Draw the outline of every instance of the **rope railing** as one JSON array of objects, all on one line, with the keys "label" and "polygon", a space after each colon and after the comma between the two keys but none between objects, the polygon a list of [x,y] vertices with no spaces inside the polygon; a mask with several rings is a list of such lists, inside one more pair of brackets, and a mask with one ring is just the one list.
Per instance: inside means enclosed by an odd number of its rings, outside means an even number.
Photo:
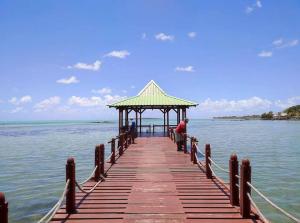
[{"label": "rope railing", "polygon": [[82,185],[89,181],[94,175],[98,167],[99,166],[95,166],[94,170],[92,172],[87,179],[80,183],[78,184],[81,185]]},{"label": "rope railing", "polygon": [[210,160],[212,164],[218,168],[220,170],[224,172],[229,173],[229,171],[223,168],[219,165],[212,159],[209,157],[208,159]]},{"label": "rope railing", "polygon": [[263,194],[254,186],[249,182],[247,182],[247,185],[253,189],[256,193],[274,208],[279,211],[283,214],[288,217],[292,220],[298,223],[300,223],[300,220],[289,213],[281,208],[277,205],[274,203],[268,198]]},{"label": "rope railing", "polygon": [[267,219],[259,209],[258,207],[252,198],[250,194],[251,193],[247,193],[247,196],[251,203],[254,207],[258,213],[259,215],[262,219],[264,223],[269,223],[269,221]]},{"label": "rope railing", "polygon": [[56,213],[57,211],[61,206],[63,202],[67,192],[70,180],[68,179],[66,182],[63,193],[62,194],[58,201],[52,208],[52,209],[49,210],[47,214],[38,221],[38,223],[48,223]]},{"label": "rope railing", "polygon": [[196,143],[195,144],[195,145],[197,153],[200,153],[204,158],[205,156],[205,154],[201,152],[201,151]]},{"label": "rope railing", "polygon": [[78,189],[82,192],[86,194],[89,194],[94,191],[97,186],[103,181],[103,177],[101,175],[101,178],[91,189],[87,191],[81,187],[81,185],[77,183],[79,182],[75,181],[75,183]]},{"label": "rope railing", "polygon": [[109,162],[113,154],[112,152],[105,161],[106,163]]}]

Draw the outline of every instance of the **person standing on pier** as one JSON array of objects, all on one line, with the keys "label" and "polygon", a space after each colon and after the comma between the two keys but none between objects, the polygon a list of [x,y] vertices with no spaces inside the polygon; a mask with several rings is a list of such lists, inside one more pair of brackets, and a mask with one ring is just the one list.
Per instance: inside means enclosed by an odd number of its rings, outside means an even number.
[{"label": "person standing on pier", "polygon": [[136,137],[136,124],[134,120],[132,118],[131,120],[130,133],[132,141],[134,144],[134,140]]},{"label": "person standing on pier", "polygon": [[175,130],[175,138],[177,145],[177,151],[182,151],[182,147],[184,143],[184,134],[186,134],[186,126],[189,120],[187,118],[183,120],[178,124],[178,125]]}]

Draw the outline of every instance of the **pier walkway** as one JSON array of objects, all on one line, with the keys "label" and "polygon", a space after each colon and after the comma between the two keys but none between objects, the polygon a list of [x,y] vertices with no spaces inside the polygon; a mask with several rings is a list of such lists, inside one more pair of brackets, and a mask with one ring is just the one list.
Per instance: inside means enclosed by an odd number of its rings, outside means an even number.
[{"label": "pier walkway", "polygon": [[[76,213],[70,214],[66,214],[66,210],[64,206],[58,210],[50,222],[84,223],[82,222],[97,223],[117,223],[121,222],[132,223],[138,222],[143,223],[152,223],[206,222],[223,223],[230,222],[234,223],[243,222],[262,222],[252,215],[247,219],[243,219],[240,213],[239,207],[231,206],[229,198],[229,191],[217,178],[209,179],[206,178],[205,170],[190,161],[190,155],[182,152],[177,152],[175,144],[167,137],[141,137],[136,139],[136,143],[131,145],[109,170],[104,181],[99,184],[89,195],[81,192],[76,192]],[[95,184],[95,180],[90,180],[84,184],[83,189],[88,190],[92,188]]]}]

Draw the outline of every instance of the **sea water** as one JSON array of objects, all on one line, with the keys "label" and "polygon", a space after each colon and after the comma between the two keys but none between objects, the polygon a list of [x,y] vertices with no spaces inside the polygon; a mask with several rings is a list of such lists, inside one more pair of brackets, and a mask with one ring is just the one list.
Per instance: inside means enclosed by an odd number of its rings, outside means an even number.
[{"label": "sea water", "polygon": [[[118,133],[117,121],[94,122],[90,121],[76,121],[52,122],[0,122],[0,191],[5,192],[6,198],[9,202],[9,222],[36,222],[56,203],[62,192],[65,182],[65,166],[67,158],[71,156],[75,157],[76,165],[76,177],[79,182],[87,177],[93,169],[94,161],[94,149],[96,144],[104,143],[106,148],[106,156],[110,154],[108,141]],[[273,201],[294,215],[300,218],[300,121],[260,121],[208,120],[191,120],[188,127],[189,134],[196,136],[199,141],[199,148],[203,151],[205,143],[210,143],[212,150],[212,158],[224,168],[228,168],[229,157],[233,152],[237,153],[239,159],[250,158],[252,167],[252,183]],[[252,192],[255,200],[265,215],[273,222],[289,222],[288,218],[284,217],[278,212]],[[142,124],[163,124],[161,119],[148,119]],[[227,181],[228,175],[215,169],[215,173]]]}]

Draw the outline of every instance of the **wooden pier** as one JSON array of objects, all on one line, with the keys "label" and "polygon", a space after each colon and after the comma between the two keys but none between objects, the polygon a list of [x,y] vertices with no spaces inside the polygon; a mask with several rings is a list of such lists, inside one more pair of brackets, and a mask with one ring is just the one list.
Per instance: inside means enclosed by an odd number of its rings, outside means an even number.
[{"label": "wooden pier", "polygon": [[[174,223],[185,222],[225,222],[262,222],[257,215],[252,213],[246,219],[242,217],[239,207],[231,205],[230,200],[230,190],[217,178],[208,179],[205,170],[192,162],[190,153],[178,152],[176,147],[172,140],[167,137],[141,137],[136,139],[136,143],[129,146],[122,156],[117,159],[115,164],[106,172],[105,180],[98,185],[93,191],[87,194],[77,190],[76,197],[75,210],[68,214],[65,205],[55,214],[50,222],[80,222],[115,223],[124,222],[128,223],[139,222],[143,223],[153,222],[157,223],[166,222]],[[96,183],[92,178],[81,187],[87,191],[94,187]]]}]

